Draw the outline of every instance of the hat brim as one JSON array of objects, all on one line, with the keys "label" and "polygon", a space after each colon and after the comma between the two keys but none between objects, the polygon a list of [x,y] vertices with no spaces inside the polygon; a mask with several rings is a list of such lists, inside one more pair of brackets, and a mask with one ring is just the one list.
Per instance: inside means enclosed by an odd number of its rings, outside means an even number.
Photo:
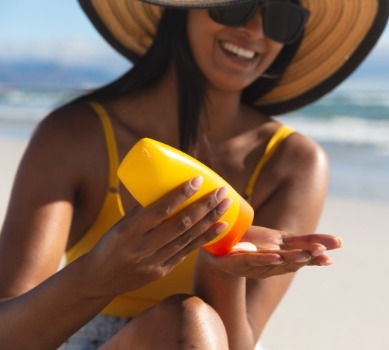
[{"label": "hat brim", "polygon": [[[375,45],[385,27],[389,14],[389,1],[385,0],[301,0],[301,5],[307,8],[311,13],[305,29],[304,38],[294,58],[276,87],[253,104],[253,106],[271,115],[283,114],[304,106],[318,99],[332,90],[348,77],[360,64],[366,57]],[[146,52],[152,43],[163,8],[136,0],[78,0],[83,9],[102,36],[119,52],[129,59],[134,62]],[[161,5],[178,7],[201,8],[218,6],[242,2],[247,0],[147,0]]]},{"label": "hat brim", "polygon": [[188,9],[193,8],[201,9],[208,8],[226,7],[231,6],[238,4],[249,3],[254,1],[252,0],[139,0],[147,3],[164,7],[172,7]]}]

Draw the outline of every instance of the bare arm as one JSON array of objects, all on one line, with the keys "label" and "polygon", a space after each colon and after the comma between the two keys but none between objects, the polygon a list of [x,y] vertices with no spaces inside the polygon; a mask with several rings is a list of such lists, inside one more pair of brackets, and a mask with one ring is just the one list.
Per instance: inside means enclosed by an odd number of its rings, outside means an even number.
[{"label": "bare arm", "polygon": [[[303,139],[295,152],[291,152],[288,159],[281,160],[286,166],[284,180],[271,199],[262,205],[256,214],[256,224],[262,226],[299,234],[309,234],[315,231],[321,213],[325,198],[328,180],[328,159],[321,149],[309,140]],[[268,320],[292,281],[295,274],[291,273],[266,279],[247,279],[247,308],[255,337],[260,336]],[[296,264],[296,270],[303,265]],[[298,139],[302,135],[296,135]],[[302,264],[308,263],[303,261]],[[288,141],[296,141],[292,139]],[[289,145],[285,144],[285,148]]]},{"label": "bare arm", "polygon": [[[48,118],[38,128],[33,136],[19,167],[11,195],[10,203],[0,237],[0,297],[7,300],[1,302],[0,318],[4,320],[0,338],[2,344],[9,344],[13,339],[12,346],[18,348],[23,346],[20,342],[29,340],[33,349],[42,340],[51,333],[51,324],[60,323],[62,318],[60,313],[69,300],[69,305],[74,304],[69,299],[73,297],[77,298],[77,289],[74,294],[69,293],[71,283],[78,276],[68,272],[75,269],[66,269],[58,276],[69,276],[60,278],[64,287],[59,289],[56,281],[47,282],[32,292],[24,294],[44,281],[56,272],[66,247],[72,222],[74,197],[78,186],[78,178],[74,170],[78,167],[77,160],[69,154],[75,151],[75,143],[71,142],[70,123],[64,123],[61,118]],[[44,321],[46,311],[50,317],[50,322]],[[56,297],[50,299],[51,294]],[[15,339],[10,338],[11,334]]]},{"label": "bare arm", "polygon": [[[315,259],[311,259],[310,255],[300,249],[292,249],[284,255],[276,254],[262,255],[261,259],[252,264],[262,264],[257,275],[259,278],[245,278],[236,276],[250,276],[249,272],[251,262],[240,260],[240,270],[234,264],[230,256],[219,259],[211,259],[205,253],[199,262],[196,277],[196,292],[206,300],[218,311],[226,325],[228,331],[231,349],[248,349],[252,348],[268,320],[293,279],[293,274],[288,272],[295,271],[308,264],[314,264]],[[301,135],[294,135],[294,140],[287,140],[283,146],[283,152],[279,152],[268,166],[267,170],[272,170],[263,173],[257,185],[272,189],[266,200],[254,202],[256,209],[255,224],[279,230],[301,234],[313,233],[319,217],[325,196],[328,175],[327,160],[321,149]],[[318,257],[317,264],[326,264],[329,260]],[[276,277],[266,278],[273,275],[281,275]],[[244,339],[248,340],[245,344],[241,343]],[[281,257],[281,263],[277,260]]]},{"label": "bare arm", "polygon": [[86,227],[78,217],[86,215],[79,199],[84,183],[94,183],[94,177],[88,175],[95,162],[93,150],[100,147],[93,142],[95,137],[100,137],[91,124],[76,112],[62,117],[46,120],[35,134],[21,163],[15,183],[7,216],[0,238],[0,299],[0,343],[4,348],[21,349],[50,349],[58,346],[109,303],[112,298],[127,291],[134,290],[164,276],[189,253],[217,235],[223,224],[215,224],[228,203],[222,198],[218,198],[215,192],[204,197],[178,215],[166,220],[171,212],[198,190],[199,182],[187,182],[159,201],[145,209],[136,207],[106,233],[91,251],[60,271],[56,272],[69,238],[69,233]]},{"label": "bare arm", "polygon": [[[198,202],[187,208],[178,215],[166,220],[169,213],[197,191],[189,181],[147,209],[139,208],[126,216],[117,224],[109,230],[91,251],[23,295],[10,297],[0,302],[0,321],[4,326],[0,328],[0,341],[2,345],[15,349],[27,348],[31,349],[54,348],[58,346],[108,304],[115,296],[141,287],[164,276],[191,252],[212,239],[226,227],[222,224],[215,224],[222,214],[227,202],[217,197],[215,193],[205,196]],[[7,281],[5,281],[3,287],[7,287]],[[188,227],[188,218],[191,223]]]}]

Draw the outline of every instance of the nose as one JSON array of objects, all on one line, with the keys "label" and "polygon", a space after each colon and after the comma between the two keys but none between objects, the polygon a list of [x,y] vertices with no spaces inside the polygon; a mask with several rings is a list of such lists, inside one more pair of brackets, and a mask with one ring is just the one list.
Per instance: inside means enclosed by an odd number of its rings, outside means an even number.
[{"label": "nose", "polygon": [[240,27],[239,28],[244,31],[254,39],[263,39],[265,36],[263,27],[263,23],[262,14],[260,9],[258,6],[255,13],[250,20]]}]

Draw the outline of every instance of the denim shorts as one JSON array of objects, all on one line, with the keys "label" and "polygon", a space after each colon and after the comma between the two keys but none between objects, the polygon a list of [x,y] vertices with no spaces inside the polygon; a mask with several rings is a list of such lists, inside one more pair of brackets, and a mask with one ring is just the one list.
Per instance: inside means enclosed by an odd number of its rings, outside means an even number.
[{"label": "denim shorts", "polygon": [[[124,326],[130,319],[117,317],[101,315],[98,315],[84,326],[66,341],[58,350],[96,350],[106,342]],[[265,350],[262,347],[260,342],[258,342],[254,350]]]},{"label": "denim shorts", "polygon": [[129,319],[117,317],[101,315],[97,315],[97,316],[71,336],[58,350],[96,350],[111,338],[115,334],[127,323]]}]

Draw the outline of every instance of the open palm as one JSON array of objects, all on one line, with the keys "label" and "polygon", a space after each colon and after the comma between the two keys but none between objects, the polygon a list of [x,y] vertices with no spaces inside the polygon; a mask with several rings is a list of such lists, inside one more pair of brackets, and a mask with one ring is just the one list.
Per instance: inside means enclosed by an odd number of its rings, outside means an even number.
[{"label": "open palm", "polygon": [[214,265],[220,269],[235,275],[243,277],[258,278],[266,278],[271,276],[294,272],[307,265],[316,265],[320,266],[332,264],[331,259],[323,252],[330,250],[340,248],[342,244],[339,238],[335,236],[326,234],[318,234],[298,235],[257,226],[251,226],[247,231],[238,244],[234,247],[232,251],[222,256],[216,257],[209,254],[206,258]]}]

